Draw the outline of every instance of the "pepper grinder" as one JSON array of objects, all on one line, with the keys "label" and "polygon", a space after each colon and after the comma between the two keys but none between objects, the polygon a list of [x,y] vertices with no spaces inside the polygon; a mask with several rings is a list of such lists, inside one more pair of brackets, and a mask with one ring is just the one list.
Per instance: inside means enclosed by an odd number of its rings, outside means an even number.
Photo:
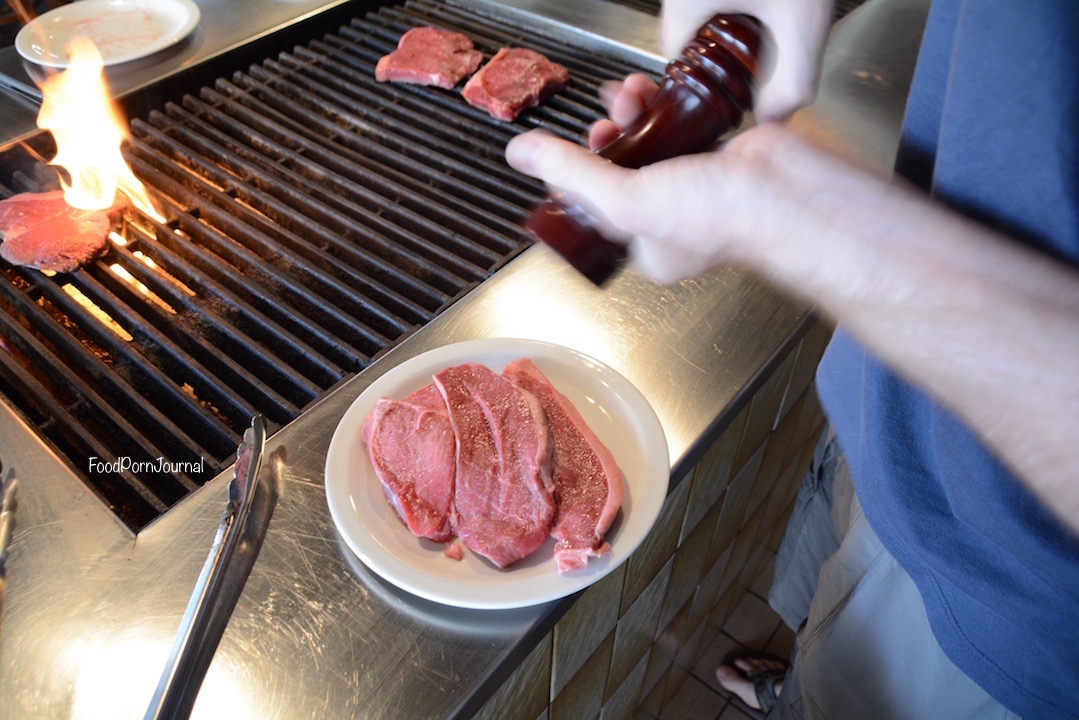
[{"label": "pepper grinder", "polygon": [[[760,45],[761,25],[757,19],[746,15],[716,15],[701,28],[677,58],[668,63],[658,94],[645,110],[611,142],[595,151],[601,156],[621,166],[635,169],[665,159],[701,151],[741,123],[744,113],[752,107]],[[553,195],[545,199],[523,224],[530,234],[549,245],[596,285],[602,285],[616,270],[625,257],[625,246],[606,239],[593,227],[587,213],[581,207],[562,195]]]}]

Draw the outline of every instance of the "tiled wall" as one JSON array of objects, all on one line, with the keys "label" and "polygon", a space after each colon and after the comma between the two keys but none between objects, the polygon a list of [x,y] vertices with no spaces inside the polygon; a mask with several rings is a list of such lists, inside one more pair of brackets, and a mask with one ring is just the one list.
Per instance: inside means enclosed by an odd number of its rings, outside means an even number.
[{"label": "tiled wall", "polygon": [[767,559],[766,546],[775,547],[824,423],[812,382],[819,359],[830,334],[830,328],[818,323],[800,341],[689,473],[673,486],[659,520],[645,541],[623,566],[587,589],[476,716],[484,720],[612,720],[655,717],[680,687],[698,658],[708,626],[721,626]]}]

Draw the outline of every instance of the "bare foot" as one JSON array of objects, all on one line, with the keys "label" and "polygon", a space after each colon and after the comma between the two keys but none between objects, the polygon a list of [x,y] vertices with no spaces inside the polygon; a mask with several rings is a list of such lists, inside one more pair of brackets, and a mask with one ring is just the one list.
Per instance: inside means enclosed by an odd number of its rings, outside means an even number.
[{"label": "bare foot", "polygon": [[[754,687],[754,677],[769,671],[784,671],[786,666],[782,661],[766,658],[745,657],[736,659],[732,665],[720,665],[715,672],[716,678],[724,689],[731,693],[737,695],[748,707],[758,710],[762,709]],[[773,681],[773,693],[778,696],[782,688],[783,683],[782,676]]]}]

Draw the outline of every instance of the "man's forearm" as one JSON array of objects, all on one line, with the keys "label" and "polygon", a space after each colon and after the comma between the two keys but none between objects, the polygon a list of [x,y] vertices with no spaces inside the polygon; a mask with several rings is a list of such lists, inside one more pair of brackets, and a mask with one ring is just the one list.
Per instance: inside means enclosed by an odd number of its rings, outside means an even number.
[{"label": "man's forearm", "polygon": [[789,193],[802,207],[777,217],[752,261],[765,275],[816,304],[904,376],[930,393],[964,420],[1053,511],[1079,533],[1079,370],[1079,271],[938,206],[918,192],[881,179],[855,175],[837,158],[804,156],[794,163],[775,164],[777,191]]}]

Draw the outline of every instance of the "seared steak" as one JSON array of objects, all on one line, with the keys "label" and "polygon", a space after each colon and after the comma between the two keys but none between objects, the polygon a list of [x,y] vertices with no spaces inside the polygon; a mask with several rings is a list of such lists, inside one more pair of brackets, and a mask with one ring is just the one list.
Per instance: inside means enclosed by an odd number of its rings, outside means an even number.
[{"label": "seared steak", "polygon": [[404,33],[399,40],[397,49],[382,57],[376,64],[375,77],[380,83],[388,81],[435,86],[449,90],[463,79],[474,73],[481,63],[483,56],[481,52],[473,49],[472,41],[464,34],[432,27],[424,26],[414,28]]},{"label": "seared steak", "polygon": [[111,209],[100,211],[77,210],[66,203],[62,190],[42,193],[20,193],[0,202],[0,236],[4,237],[0,249],[0,257],[10,263],[46,271],[65,272],[73,271],[104,252],[107,247],[107,236],[119,219],[127,202],[120,200]]},{"label": "seared steak", "polygon": [[457,439],[456,480],[454,499],[457,534],[467,547],[503,568],[532,553],[546,542],[556,510],[551,491],[550,468],[551,450],[547,420],[537,398],[479,363],[466,363],[440,371],[433,377],[449,409],[449,417]]},{"label": "seared steak", "polygon": [[364,423],[362,434],[370,459],[388,500],[410,531],[417,536],[443,542],[452,539],[451,508],[454,484],[456,443],[445,403],[438,389],[432,384],[413,393],[403,400],[380,399]]},{"label": "seared steak", "polygon": [[588,426],[580,413],[567,398],[554,388],[540,370],[529,359],[520,359],[506,367],[502,375],[537,397],[546,414],[553,444],[552,475],[558,510],[551,534],[557,540],[554,553],[560,572],[584,568],[589,558],[603,556],[611,550],[609,544],[603,539],[619,510],[624,492],[621,472],[613,455]]},{"label": "seared steak", "polygon": [[469,104],[483,109],[498,120],[512,121],[525,109],[536,106],[550,95],[565,87],[568,81],[568,71],[565,67],[551,61],[542,54],[526,48],[508,48],[504,47],[475,74],[468,81],[462,91],[462,95]]}]

